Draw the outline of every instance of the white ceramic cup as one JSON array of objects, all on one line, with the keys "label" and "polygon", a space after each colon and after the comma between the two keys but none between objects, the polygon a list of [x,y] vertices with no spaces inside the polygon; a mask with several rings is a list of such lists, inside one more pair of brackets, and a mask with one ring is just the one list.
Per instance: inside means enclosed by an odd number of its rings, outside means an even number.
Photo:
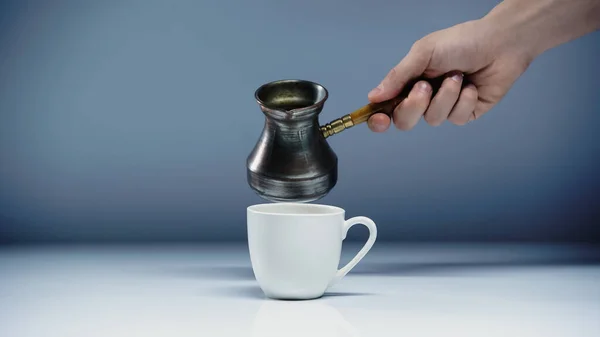
[{"label": "white ceramic cup", "polygon": [[[275,299],[314,299],[322,296],[327,289],[339,281],[366,255],[376,241],[377,231],[375,223],[369,218],[361,216],[345,220],[345,212],[342,208],[326,205],[295,203],[269,203],[254,205],[247,208],[247,227],[250,258],[255,277],[261,289],[267,297]],[[342,268],[338,270],[342,246],[342,242],[346,237],[347,232],[354,224],[364,224],[369,230],[369,238],[354,258]]]}]

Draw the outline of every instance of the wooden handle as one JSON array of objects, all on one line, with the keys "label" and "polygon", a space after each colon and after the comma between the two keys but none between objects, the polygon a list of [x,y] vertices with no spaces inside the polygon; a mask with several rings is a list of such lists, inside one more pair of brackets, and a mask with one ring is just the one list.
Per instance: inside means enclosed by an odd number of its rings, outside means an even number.
[{"label": "wooden handle", "polygon": [[400,95],[396,97],[389,100],[377,103],[371,103],[364,106],[360,108],[349,114],[354,126],[366,122],[373,114],[378,113],[384,113],[389,116],[391,115],[395,107],[403,100],[408,96],[405,95]]},{"label": "wooden handle", "polygon": [[400,94],[393,98],[379,103],[370,103],[358,109],[353,112],[342,117],[334,120],[320,127],[322,134],[326,138],[356,125],[366,122],[370,117],[376,113],[384,113],[390,117],[395,107],[403,101],[408,95],[416,83],[421,80],[429,81],[432,86],[434,95],[444,78],[445,77],[441,77],[433,79],[427,79],[423,77],[420,77],[409,82],[404,88]]}]

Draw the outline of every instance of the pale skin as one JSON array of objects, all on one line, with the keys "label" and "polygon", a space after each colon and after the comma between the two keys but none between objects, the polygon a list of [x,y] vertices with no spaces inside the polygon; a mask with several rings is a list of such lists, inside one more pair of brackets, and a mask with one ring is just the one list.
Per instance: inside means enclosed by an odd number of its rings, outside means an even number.
[{"label": "pale skin", "polygon": [[550,49],[600,29],[600,0],[505,0],[496,6],[483,18],[463,23],[430,34],[415,42],[407,54],[368,95],[369,101],[380,102],[394,97],[400,93],[408,82],[419,77],[432,78],[445,77],[434,96],[430,81],[424,80],[415,83],[408,96],[394,110],[391,116],[381,113],[373,115],[368,121],[369,128],[375,132],[385,132],[393,124],[398,130],[409,131],[423,118],[430,126],[437,126],[447,121],[457,125],[464,125],[482,116],[493,108],[507,93],[515,82],[527,69],[537,56]]}]

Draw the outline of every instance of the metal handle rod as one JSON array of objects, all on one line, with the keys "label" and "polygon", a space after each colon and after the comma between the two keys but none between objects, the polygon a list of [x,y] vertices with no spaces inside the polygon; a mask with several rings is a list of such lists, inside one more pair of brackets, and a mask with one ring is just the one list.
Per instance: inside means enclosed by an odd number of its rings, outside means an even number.
[{"label": "metal handle rod", "polygon": [[356,125],[366,122],[374,113],[383,113],[390,115],[394,108],[407,96],[398,96],[390,100],[377,103],[370,103],[351,113],[334,120],[320,127],[321,132],[325,138],[341,132]]}]

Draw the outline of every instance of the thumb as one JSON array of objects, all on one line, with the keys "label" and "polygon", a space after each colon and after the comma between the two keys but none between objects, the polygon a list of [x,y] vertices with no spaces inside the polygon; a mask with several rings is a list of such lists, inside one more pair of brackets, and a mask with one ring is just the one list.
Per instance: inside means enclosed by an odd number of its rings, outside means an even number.
[{"label": "thumb", "polygon": [[374,103],[381,102],[392,98],[398,95],[404,88],[408,82],[424,73],[430,61],[432,49],[428,43],[416,42],[409,52],[395,67],[390,70],[386,76],[377,87],[372,90],[368,95],[369,100]]}]

